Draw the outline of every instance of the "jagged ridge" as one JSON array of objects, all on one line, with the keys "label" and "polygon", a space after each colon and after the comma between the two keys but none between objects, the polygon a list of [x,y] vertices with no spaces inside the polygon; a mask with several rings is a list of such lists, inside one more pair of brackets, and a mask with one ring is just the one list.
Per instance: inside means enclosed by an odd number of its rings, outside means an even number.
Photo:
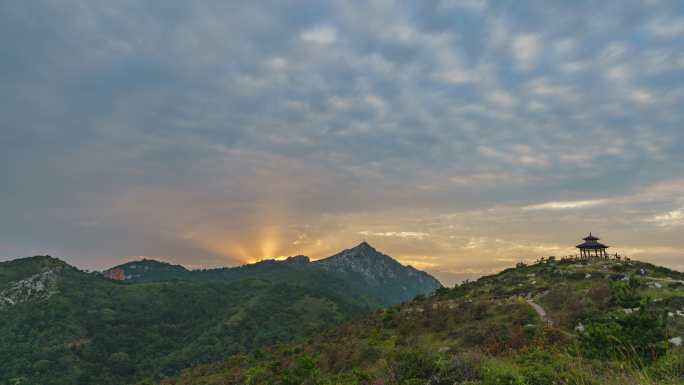
[{"label": "jagged ridge", "polygon": [[230,282],[242,279],[259,279],[275,282],[286,282],[306,285],[310,285],[312,281],[329,280],[331,287],[350,292],[357,298],[364,299],[370,306],[377,307],[400,303],[411,299],[418,295],[428,294],[441,287],[441,283],[429,274],[409,266],[404,266],[391,257],[378,251],[365,241],[355,247],[326,258],[312,262],[307,256],[300,255],[281,260],[266,260],[238,267],[197,270],[188,270],[181,266],[153,260],[132,261],[104,271],[104,275],[109,278],[133,283],[166,281],[171,280],[216,281]]}]

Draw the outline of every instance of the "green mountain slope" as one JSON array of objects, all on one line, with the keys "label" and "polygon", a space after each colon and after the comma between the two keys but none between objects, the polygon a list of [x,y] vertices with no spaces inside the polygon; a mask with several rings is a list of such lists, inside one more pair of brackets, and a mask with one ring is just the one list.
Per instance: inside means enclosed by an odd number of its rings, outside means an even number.
[{"label": "green mountain slope", "polygon": [[354,289],[359,289],[371,296],[378,302],[385,306],[401,303],[412,299],[417,295],[428,295],[443,286],[436,279],[427,273],[417,270],[410,266],[403,266],[392,258],[376,250],[365,241],[352,249],[348,249],[330,257],[313,262],[313,267],[341,276]]},{"label": "green mountain slope", "polygon": [[306,342],[280,345],[250,354],[238,354],[221,363],[202,365],[186,370],[180,377],[164,381],[163,385],[262,384],[286,385],[363,384],[403,385],[414,384],[516,384],[520,385],[563,384],[684,384],[684,352],[680,345],[684,336],[684,274],[641,262],[620,260],[599,260],[551,259],[528,266],[523,265],[449,289],[441,289],[433,296],[386,309],[346,323]]},{"label": "green mountain slope", "polygon": [[410,266],[404,266],[392,258],[380,252],[364,242],[353,248],[348,249],[330,257],[312,262],[305,256],[295,256],[282,261],[268,260],[232,268],[222,268],[190,271],[181,266],[150,260],[134,261],[108,269],[104,274],[110,278],[132,283],[180,280],[203,282],[234,282],[246,278],[266,280],[270,282],[295,283],[299,285],[318,288],[336,293],[342,293],[375,308],[392,305],[413,299],[417,295],[423,295],[431,293],[442,286],[438,281],[427,273],[417,270]]},{"label": "green mountain slope", "polygon": [[[182,281],[133,284],[124,284],[82,272],[59,261],[45,256],[13,262],[9,269],[3,265],[0,270],[4,272],[2,284],[6,287],[21,281],[21,287],[27,287],[23,294],[9,297],[6,290],[2,292],[7,303],[0,311],[0,384],[126,384],[147,377],[166,376],[190,365],[222,359],[233,353],[249,350],[281,341],[295,340],[335,324],[368,308],[363,304],[343,296],[297,285],[256,280],[245,280],[231,283]],[[34,277],[51,277],[45,283]]]},{"label": "green mountain slope", "polygon": [[134,283],[149,282],[157,282],[173,280],[184,280],[192,273],[182,266],[154,260],[150,259],[141,259],[143,260],[129,262],[110,269],[104,272],[105,277],[115,280],[126,281]]},{"label": "green mountain slope", "polygon": [[[104,274],[83,272],[55,258],[40,256],[0,263],[0,384],[91,384],[106,385],[138,383],[175,375],[183,368],[219,361],[233,354],[252,351],[280,342],[297,341],[384,304],[389,299],[376,295],[357,273],[320,268],[305,257],[294,257],[284,261],[266,261],[244,267],[191,271],[179,266],[151,260],[136,261],[111,269]],[[409,270],[393,260],[391,264],[383,258],[382,263],[369,265],[369,272],[380,277],[386,267]],[[427,290],[413,292],[415,285],[402,295],[413,297]]]}]

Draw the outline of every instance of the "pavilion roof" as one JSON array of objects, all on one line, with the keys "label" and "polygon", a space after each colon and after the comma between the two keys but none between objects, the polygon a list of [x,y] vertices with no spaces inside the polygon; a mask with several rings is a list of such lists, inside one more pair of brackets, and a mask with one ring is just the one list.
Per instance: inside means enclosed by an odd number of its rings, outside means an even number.
[{"label": "pavilion roof", "polygon": [[604,249],[610,247],[594,240],[588,240],[590,241],[585,241],[585,242],[576,246],[577,248],[584,249]]},{"label": "pavilion roof", "polygon": [[591,232],[590,233],[587,237],[583,238],[586,241],[598,241],[600,238],[593,236]]}]

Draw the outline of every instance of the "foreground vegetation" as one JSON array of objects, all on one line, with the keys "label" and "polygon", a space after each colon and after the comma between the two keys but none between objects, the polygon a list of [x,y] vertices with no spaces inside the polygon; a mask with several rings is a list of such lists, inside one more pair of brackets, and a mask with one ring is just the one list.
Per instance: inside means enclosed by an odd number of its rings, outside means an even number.
[{"label": "foreground vegetation", "polygon": [[[678,343],[684,334],[684,292],[681,273],[643,263],[626,260],[606,260],[544,259],[530,266],[520,264],[516,268],[450,289],[443,289],[430,298],[418,298],[410,303],[386,309],[348,323],[301,343],[281,345],[247,354],[236,355],[221,363],[202,365],[184,371],[181,376],[163,381],[164,385],[272,384],[287,385],[362,384],[366,385],[455,384],[508,384],[531,385],[554,384],[684,384],[684,353]],[[531,304],[537,305],[547,313],[542,319]]]},{"label": "foreground vegetation", "polygon": [[[303,279],[307,286],[258,280],[243,280],[231,283],[178,281],[125,284],[105,279],[99,275],[85,273],[49,257],[34,257],[0,264],[0,293],[7,297],[5,305],[0,300],[0,385],[51,385],[78,384],[117,385],[153,381],[172,375],[189,366],[221,360],[235,353],[246,352],[278,342],[294,341],[339,323],[360,312],[368,311],[363,302],[334,293],[333,278],[320,274]],[[16,282],[25,283],[18,289]]]}]

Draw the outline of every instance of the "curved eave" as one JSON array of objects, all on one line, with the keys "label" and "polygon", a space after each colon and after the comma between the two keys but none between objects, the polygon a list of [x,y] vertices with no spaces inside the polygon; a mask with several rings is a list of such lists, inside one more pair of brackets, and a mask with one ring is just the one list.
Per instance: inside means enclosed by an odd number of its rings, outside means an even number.
[{"label": "curved eave", "polygon": [[580,244],[582,245],[577,245],[576,248],[583,249],[606,249],[610,247],[610,246],[605,245],[601,244],[588,245]]}]

